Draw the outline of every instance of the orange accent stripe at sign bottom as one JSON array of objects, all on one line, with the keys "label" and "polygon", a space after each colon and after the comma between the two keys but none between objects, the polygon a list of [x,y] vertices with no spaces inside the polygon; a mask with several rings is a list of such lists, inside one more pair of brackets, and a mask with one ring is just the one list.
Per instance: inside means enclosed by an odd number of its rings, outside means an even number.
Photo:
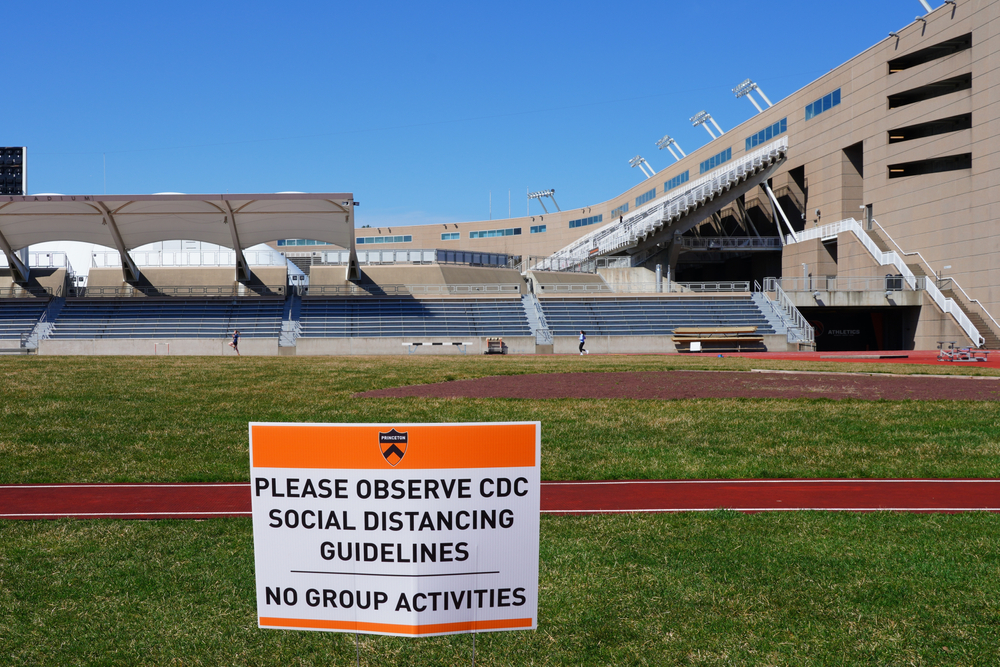
[{"label": "orange accent stripe at sign bottom", "polygon": [[381,623],[278,618],[268,617],[259,617],[259,626],[278,628],[308,628],[328,630],[341,630],[359,632],[388,633],[418,636],[418,635],[480,630],[519,628],[531,628],[532,618],[488,620],[418,625],[391,624]]}]

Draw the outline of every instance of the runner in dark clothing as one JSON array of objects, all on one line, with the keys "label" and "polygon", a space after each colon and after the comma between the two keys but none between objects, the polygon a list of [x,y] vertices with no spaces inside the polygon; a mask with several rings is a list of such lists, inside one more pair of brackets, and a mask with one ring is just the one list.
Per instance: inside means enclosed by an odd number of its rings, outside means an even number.
[{"label": "runner in dark clothing", "polygon": [[232,340],[228,345],[233,348],[236,352],[239,357],[240,355],[238,347],[240,333],[238,330],[234,330]]}]

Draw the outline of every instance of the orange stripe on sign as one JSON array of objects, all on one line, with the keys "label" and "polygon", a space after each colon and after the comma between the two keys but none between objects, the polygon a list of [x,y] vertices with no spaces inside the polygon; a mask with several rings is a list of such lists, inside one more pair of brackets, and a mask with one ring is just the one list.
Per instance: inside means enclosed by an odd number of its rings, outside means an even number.
[{"label": "orange stripe on sign", "polygon": [[411,635],[435,634],[479,630],[530,628],[533,620],[529,618],[474,621],[418,625],[387,624],[383,623],[278,618],[268,617],[259,617],[259,625],[263,627],[282,628],[304,628],[361,632],[387,633]]},{"label": "orange stripe on sign", "polygon": [[[533,467],[535,463],[537,425],[533,423],[509,424],[443,424],[396,426],[390,424],[382,426],[268,424],[251,424],[253,467],[290,468],[369,469],[406,470],[427,469],[513,467]],[[406,433],[405,450],[401,443],[397,447],[404,452],[401,460],[394,454],[387,459],[380,448],[379,433],[389,433],[394,428],[400,434]]]}]

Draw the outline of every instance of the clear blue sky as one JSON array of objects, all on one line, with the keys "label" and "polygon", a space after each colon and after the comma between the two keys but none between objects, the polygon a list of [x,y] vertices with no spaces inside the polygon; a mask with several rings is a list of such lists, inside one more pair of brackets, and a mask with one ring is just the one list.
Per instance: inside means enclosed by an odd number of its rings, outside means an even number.
[{"label": "clear blue sky", "polygon": [[749,100],[734,98],[730,88],[749,76],[776,102],[925,13],[918,0],[746,1],[423,3],[352,2],[77,2],[36,0],[5,4],[6,55],[4,104],[0,109],[0,144],[29,147],[29,192],[98,193],[107,193],[328,191],[353,193],[361,203],[357,223],[378,226],[486,219],[492,189],[494,218],[507,217],[507,190],[511,190],[514,216],[525,214],[525,191],[553,188],[563,209],[593,204],[615,196],[643,178],[627,161],[640,153],[659,171],[673,160],[653,142],[668,132],[689,152],[710,139],[702,128],[692,128],[687,118],[706,108],[726,131],[756,113]]}]

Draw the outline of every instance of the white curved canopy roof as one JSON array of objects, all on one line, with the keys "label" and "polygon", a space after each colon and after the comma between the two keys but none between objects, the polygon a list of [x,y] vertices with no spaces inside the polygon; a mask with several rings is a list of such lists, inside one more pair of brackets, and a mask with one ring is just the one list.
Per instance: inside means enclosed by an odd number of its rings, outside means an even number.
[{"label": "white curved canopy roof", "polygon": [[[354,238],[353,194],[348,193],[282,193],[278,194],[223,194],[201,195],[175,194],[141,195],[68,195],[50,194],[0,197],[0,236],[13,251],[41,242],[69,240],[130,249],[153,242],[177,239],[197,240],[232,247],[234,238],[238,238],[240,249],[281,238],[309,238],[352,249]],[[116,230],[120,237],[121,245],[113,238]],[[231,220],[236,230],[228,228]]]}]

